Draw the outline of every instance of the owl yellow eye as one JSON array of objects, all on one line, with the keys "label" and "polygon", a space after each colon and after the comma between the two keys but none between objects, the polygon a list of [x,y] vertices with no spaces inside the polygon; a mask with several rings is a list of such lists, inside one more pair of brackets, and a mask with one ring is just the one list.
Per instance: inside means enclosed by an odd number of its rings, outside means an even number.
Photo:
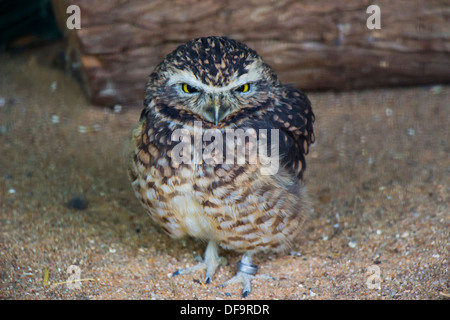
[{"label": "owl yellow eye", "polygon": [[199,91],[195,88],[185,83],[183,85],[182,83],[182,88],[183,92],[188,93],[194,93]]},{"label": "owl yellow eye", "polygon": [[250,87],[251,86],[247,83],[248,84],[245,84],[237,88],[236,91],[239,92],[244,93],[249,91]]}]

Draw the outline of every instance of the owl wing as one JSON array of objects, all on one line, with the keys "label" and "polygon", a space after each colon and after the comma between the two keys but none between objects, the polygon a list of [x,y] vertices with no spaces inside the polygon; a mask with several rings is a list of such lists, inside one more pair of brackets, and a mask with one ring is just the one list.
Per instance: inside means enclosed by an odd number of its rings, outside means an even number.
[{"label": "owl wing", "polygon": [[286,168],[290,172],[296,175],[299,179],[303,179],[303,173],[306,167],[305,155],[309,152],[309,147],[315,140],[313,128],[315,117],[308,97],[301,91],[286,85],[282,98],[278,102],[270,116],[270,120],[275,128],[279,129],[279,153],[282,166]]}]

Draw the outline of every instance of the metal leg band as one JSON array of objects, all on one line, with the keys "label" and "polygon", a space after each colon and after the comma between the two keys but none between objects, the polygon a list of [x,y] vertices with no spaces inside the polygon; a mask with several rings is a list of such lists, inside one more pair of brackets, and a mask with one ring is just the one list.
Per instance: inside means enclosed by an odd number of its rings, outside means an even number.
[{"label": "metal leg band", "polygon": [[258,269],[258,268],[256,265],[252,264],[247,264],[240,261],[238,264],[238,271],[251,275],[255,275],[257,273]]}]

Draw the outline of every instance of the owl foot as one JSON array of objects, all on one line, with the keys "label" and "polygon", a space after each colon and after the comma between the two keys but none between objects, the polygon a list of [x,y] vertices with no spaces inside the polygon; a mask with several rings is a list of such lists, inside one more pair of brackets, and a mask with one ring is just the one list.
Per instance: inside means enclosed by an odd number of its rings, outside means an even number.
[{"label": "owl foot", "polygon": [[272,277],[267,275],[256,275],[258,268],[257,266],[251,263],[251,259],[250,255],[245,255],[242,259],[238,264],[238,271],[236,275],[219,286],[220,287],[224,287],[230,284],[239,283],[243,283],[243,288],[242,295],[245,299],[251,291],[251,281],[256,278],[275,280],[276,279]]},{"label": "owl foot", "polygon": [[179,275],[188,274],[201,270],[205,269],[206,271],[205,282],[206,284],[210,283],[213,276],[217,268],[222,265],[226,265],[226,259],[222,257],[219,257],[218,252],[218,248],[217,244],[213,241],[209,241],[208,245],[205,252],[205,256],[204,260],[197,264],[191,267],[180,269],[176,271],[172,274],[172,277]]}]

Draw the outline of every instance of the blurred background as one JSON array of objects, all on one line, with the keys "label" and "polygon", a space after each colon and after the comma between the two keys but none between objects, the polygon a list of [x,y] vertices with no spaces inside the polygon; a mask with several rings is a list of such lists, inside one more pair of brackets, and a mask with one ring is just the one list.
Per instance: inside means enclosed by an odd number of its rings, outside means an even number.
[{"label": "blurred background", "polygon": [[[203,253],[204,244],[188,239],[181,241],[169,239],[151,221],[134,196],[127,177],[128,151],[127,141],[143,107],[144,89],[148,76],[165,55],[192,38],[213,35],[224,35],[245,43],[259,53],[275,70],[283,82],[292,84],[308,94],[316,116],[316,140],[307,158],[306,184],[311,198],[311,210],[304,235],[287,256],[260,256],[255,259],[262,271],[281,278],[277,283],[256,283],[251,295],[255,299],[449,299],[450,182],[450,1],[388,0],[371,1],[351,0],[287,1],[153,0],[0,0],[0,299],[85,299],[130,298],[134,299],[241,298],[237,287],[226,292],[213,286],[207,288],[198,281],[200,274],[182,278],[168,278],[168,273],[193,262],[195,255]],[[64,286],[69,265],[79,265],[85,280],[81,289],[71,290]],[[373,264],[381,269],[381,290],[368,289],[366,269]],[[215,281],[218,285],[234,273],[239,256],[227,251],[230,265],[221,269]],[[372,5],[380,7],[380,28],[371,29],[375,12],[366,10]]]},{"label": "blurred background", "polygon": [[[91,0],[66,1],[62,0],[25,0],[13,1],[1,0],[0,42],[4,50],[31,47],[59,39],[66,42],[60,57],[69,69],[78,72],[92,103],[99,105],[140,105],[146,77],[165,56],[179,45],[195,37],[214,35],[225,35],[247,44],[254,49],[271,65],[283,80],[306,90],[327,89],[335,90],[449,82],[449,3],[445,1],[379,1],[375,3],[357,0],[345,1],[257,1],[177,0],[171,1],[113,0],[109,1]],[[374,4],[378,7],[378,12],[369,6]],[[69,5],[75,5],[77,10],[68,9]],[[78,29],[71,27],[78,22]]]}]

